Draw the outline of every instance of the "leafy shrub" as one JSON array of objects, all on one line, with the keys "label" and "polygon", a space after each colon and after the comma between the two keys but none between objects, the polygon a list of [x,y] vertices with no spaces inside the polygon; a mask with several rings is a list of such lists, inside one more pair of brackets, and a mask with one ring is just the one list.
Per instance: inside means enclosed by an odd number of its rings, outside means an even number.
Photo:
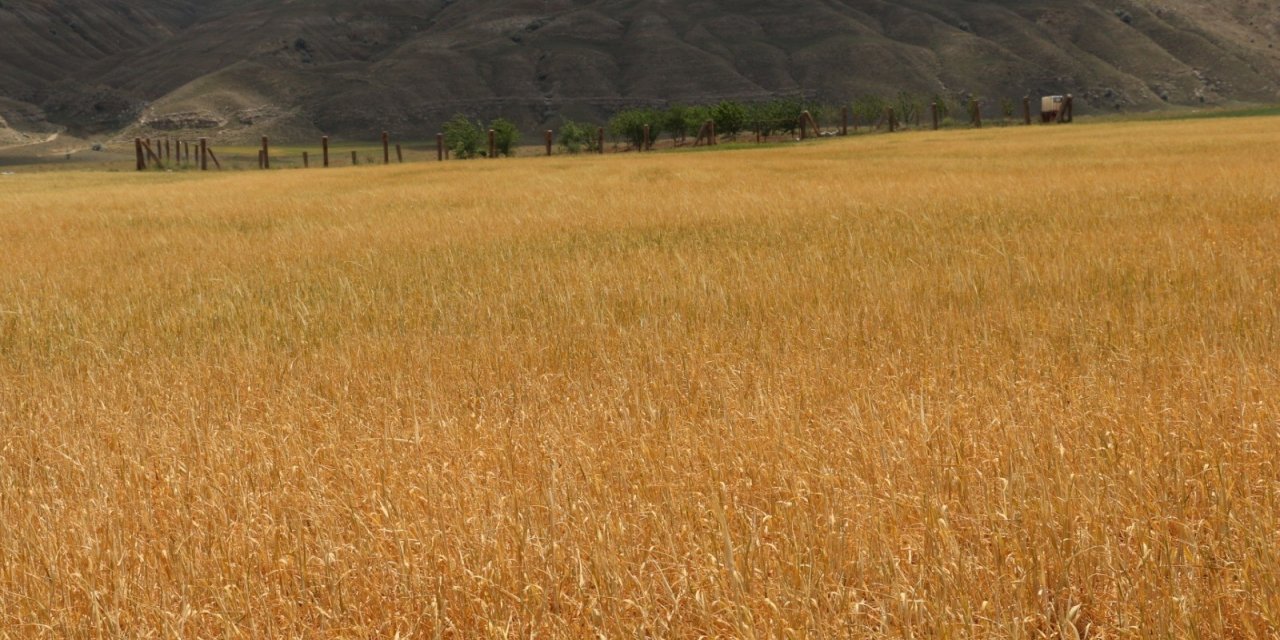
[{"label": "leafy shrub", "polygon": [[483,145],[484,135],[479,124],[473,122],[464,115],[458,114],[443,126],[443,131],[446,147],[457,159],[470,159],[479,156]]},{"label": "leafy shrub", "polygon": [[800,101],[789,99],[778,99],[767,102],[754,104],[748,108],[748,120],[766,136],[781,132],[794,134],[798,129],[799,118],[804,108]]},{"label": "leafy shrub", "polygon": [[926,108],[924,101],[921,97],[905,92],[899,92],[895,101],[896,117],[902,123],[919,125],[921,121]]},{"label": "leafy shrub", "polygon": [[854,101],[851,108],[854,116],[859,121],[869,125],[873,125],[880,121],[885,114],[887,109],[891,106],[889,102],[880,96],[873,95],[869,95],[858,98]]},{"label": "leafy shrub", "polygon": [[808,111],[810,115],[817,123],[821,124],[828,115],[828,107],[820,103],[805,102],[801,104],[802,111]]},{"label": "leafy shrub", "polygon": [[696,106],[686,109],[685,118],[686,135],[696,137],[701,131],[703,127],[711,118],[710,108],[703,106]]},{"label": "leafy shrub", "polygon": [[490,123],[489,129],[494,131],[496,152],[500,155],[510,157],[513,153],[521,138],[521,134],[515,124],[503,118],[498,118]]},{"label": "leafy shrub", "polygon": [[559,146],[570,154],[576,154],[586,151],[595,151],[597,142],[595,132],[592,128],[587,125],[573,121],[566,121],[560,126],[559,137]]},{"label": "leafy shrub", "polygon": [[722,101],[711,109],[710,114],[715,123],[718,134],[735,138],[747,126],[748,114],[747,109],[737,102],[727,101]]},{"label": "leafy shrub", "polygon": [[663,119],[661,114],[651,109],[644,109],[630,109],[619,112],[609,121],[609,131],[615,140],[623,140],[635,148],[639,148],[643,145],[644,137],[644,125],[651,125],[651,141]]},{"label": "leafy shrub", "polygon": [[705,107],[697,106],[675,105],[661,114],[661,130],[670,136],[674,142],[682,143],[686,141],[688,137],[697,136],[705,122],[710,119],[709,110]]}]

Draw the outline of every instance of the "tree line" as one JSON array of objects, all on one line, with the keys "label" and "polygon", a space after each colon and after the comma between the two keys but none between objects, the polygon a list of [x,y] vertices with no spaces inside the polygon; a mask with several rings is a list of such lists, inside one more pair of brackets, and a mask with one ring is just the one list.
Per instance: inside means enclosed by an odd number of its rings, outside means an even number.
[{"label": "tree line", "polygon": [[[706,122],[714,122],[717,135],[733,140],[745,133],[758,133],[762,136],[797,135],[801,127],[801,115],[807,111],[817,122],[830,126],[840,123],[844,110],[848,109],[851,126],[880,126],[891,109],[897,126],[919,126],[930,118],[929,105],[938,104],[938,116],[943,126],[954,124],[953,114],[968,121],[972,96],[925,96],[902,92],[892,97],[866,95],[844,104],[805,100],[798,98],[781,98],[753,103],[727,100],[707,105],[676,104],[664,108],[644,107],[626,109],[613,114],[605,128],[611,142],[637,148],[644,145],[646,125],[652,143],[666,137],[678,146],[697,138]],[[500,118],[485,126],[460,114],[444,125],[445,144],[457,158],[485,157],[487,129],[494,130],[498,155],[510,155],[521,139],[521,132],[510,121]],[[599,142],[595,126],[567,119],[557,130],[557,143],[562,150],[571,154],[598,151]],[[1000,113],[1006,121],[1011,120],[1017,107],[1013,100],[999,100]]]}]

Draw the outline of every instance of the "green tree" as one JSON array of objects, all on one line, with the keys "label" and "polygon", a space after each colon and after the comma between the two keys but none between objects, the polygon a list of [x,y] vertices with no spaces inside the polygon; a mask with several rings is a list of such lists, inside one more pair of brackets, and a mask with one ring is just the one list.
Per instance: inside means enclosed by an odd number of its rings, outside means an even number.
[{"label": "green tree", "polygon": [[729,101],[723,101],[711,108],[711,118],[716,124],[717,133],[734,139],[747,126],[748,114],[747,109],[737,102]]},{"label": "green tree", "polygon": [[891,106],[889,102],[880,96],[869,95],[860,97],[853,102],[852,107],[852,113],[857,120],[868,125],[873,125],[880,121],[885,115],[887,109]]},{"label": "green tree", "polygon": [[596,151],[596,138],[594,130],[587,125],[573,121],[566,121],[560,126],[559,139],[559,146],[570,154],[577,154],[583,151]]},{"label": "green tree", "polygon": [[472,122],[466,115],[458,114],[445,124],[443,130],[446,148],[458,159],[470,159],[479,156],[484,135],[479,124]]},{"label": "green tree", "polygon": [[922,117],[925,107],[922,99],[919,97],[907,92],[900,92],[896,99],[896,107],[898,120],[903,123],[913,123],[918,126],[921,122]]},{"label": "green tree", "polygon": [[662,132],[670,136],[674,144],[679,144],[684,142],[687,134],[686,114],[690,107],[682,105],[673,105],[664,112],[662,114],[660,127]]},{"label": "green tree", "polygon": [[615,114],[609,123],[609,131],[615,140],[623,140],[635,148],[639,148],[643,145],[644,137],[644,126],[648,124],[651,128],[651,141],[660,129],[662,114],[650,109],[628,109]]},{"label": "green tree", "polygon": [[521,134],[515,124],[503,118],[499,118],[491,122],[489,129],[494,130],[495,140],[495,145],[497,153],[504,156],[510,157],[513,153],[521,138]]},{"label": "green tree", "polygon": [[762,135],[768,136],[780,132],[795,133],[798,129],[798,121],[803,108],[799,101],[790,99],[778,99],[767,102],[755,104],[748,108],[748,119],[751,125],[759,128]]},{"label": "green tree", "polygon": [[802,111],[808,111],[816,123],[822,124],[828,113],[828,107],[822,103],[812,102],[804,102],[802,105]]},{"label": "green tree", "polygon": [[684,137],[694,137],[698,136],[706,122],[711,119],[710,110],[704,106],[693,106],[686,109],[684,115]]}]

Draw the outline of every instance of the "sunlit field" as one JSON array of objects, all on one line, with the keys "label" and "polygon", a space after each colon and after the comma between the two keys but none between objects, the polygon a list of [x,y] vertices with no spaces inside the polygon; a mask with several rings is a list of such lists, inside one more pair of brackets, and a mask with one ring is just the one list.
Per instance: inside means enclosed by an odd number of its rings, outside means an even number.
[{"label": "sunlit field", "polygon": [[0,637],[445,638],[1269,638],[1280,630],[1280,118],[1255,118],[882,135],[760,149],[411,164],[358,168],[206,173],[51,173],[0,178]]}]

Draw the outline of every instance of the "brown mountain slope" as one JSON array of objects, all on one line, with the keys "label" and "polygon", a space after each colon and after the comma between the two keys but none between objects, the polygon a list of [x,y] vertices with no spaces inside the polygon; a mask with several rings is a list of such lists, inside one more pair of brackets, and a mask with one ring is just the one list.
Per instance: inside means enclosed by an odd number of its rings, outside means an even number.
[{"label": "brown mountain slope", "polygon": [[0,98],[0,114],[16,127],[44,119],[80,131],[147,130],[211,132],[242,138],[265,130],[289,137],[325,132],[362,135],[387,126],[403,136],[429,136],[443,119],[460,110],[481,117],[504,115],[529,125],[558,122],[562,117],[597,118],[622,105],[802,94],[835,102],[868,93],[975,94],[996,98],[1065,91],[1081,96],[1081,110],[1146,109],[1171,104],[1276,101],[1280,92],[1280,9],[1270,0],[1119,0],[1113,3],[1090,0],[791,0],[784,2],[745,0],[198,0],[0,0]]}]

